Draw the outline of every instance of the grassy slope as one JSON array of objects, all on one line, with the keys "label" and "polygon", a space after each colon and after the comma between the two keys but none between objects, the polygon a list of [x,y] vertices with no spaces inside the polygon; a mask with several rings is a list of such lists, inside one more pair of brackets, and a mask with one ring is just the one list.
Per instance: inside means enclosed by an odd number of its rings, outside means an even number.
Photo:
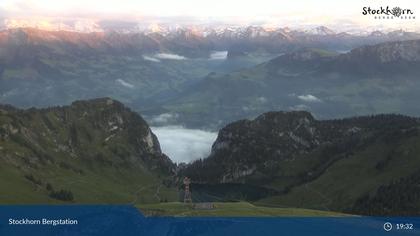
[{"label": "grassy slope", "polygon": [[[352,156],[340,160],[336,162],[325,171],[321,176],[310,182],[293,188],[288,194],[271,197],[260,200],[255,204],[272,204],[280,206],[298,207],[325,210],[334,209],[339,211],[344,210],[354,202],[358,198],[367,193],[374,194],[379,186],[388,184],[403,177],[408,176],[418,170],[420,165],[420,159],[417,157],[420,152],[420,147],[417,145],[420,141],[420,137],[413,137],[393,144],[389,144],[379,141],[362,151],[356,152]],[[376,169],[379,162],[385,163],[384,168],[380,170]]]},{"label": "grassy slope", "polygon": [[[157,177],[149,173],[140,173],[133,170],[117,170],[104,167],[94,170],[84,169],[83,175],[69,170],[55,167],[51,165],[42,167],[31,174],[42,183],[40,185],[27,180],[24,176],[26,173],[10,165],[2,163],[0,169],[0,204],[22,204],[45,203],[68,203],[49,198],[46,188],[46,183],[50,183],[56,190],[62,189],[71,190],[74,195],[74,200],[70,203],[144,203],[157,202],[161,199],[173,200],[177,199],[177,193],[175,189],[165,187]],[[158,189],[160,191],[156,194]]]},{"label": "grassy slope", "polygon": [[247,202],[225,203],[215,203],[215,209],[194,209],[189,205],[177,202],[169,202],[171,203],[149,204],[141,204],[136,206],[146,215],[163,216],[224,216],[228,217],[241,216],[313,216],[344,216],[345,214],[323,211],[292,208],[276,208],[257,206]]},{"label": "grassy slope", "polygon": [[[24,118],[19,122],[26,125],[19,133],[20,141],[10,138],[0,139],[0,204],[62,203],[67,203],[50,198],[46,187],[47,183],[51,184],[55,190],[70,190],[74,196],[72,203],[146,203],[157,202],[161,200],[177,200],[177,193],[175,188],[166,188],[161,181],[166,177],[165,173],[149,170],[139,156],[135,161],[128,162],[131,154],[124,158],[111,152],[111,147],[118,147],[126,152],[132,151],[132,147],[127,142],[126,133],[122,131],[112,139],[110,144],[103,144],[103,140],[109,135],[105,131],[94,129],[90,123],[79,118],[72,118],[78,126],[78,132],[84,132],[95,138],[89,141],[81,133],[77,135],[80,142],[79,151],[76,156],[69,150],[59,150],[69,142],[69,127],[60,122],[55,113],[51,111],[44,114],[49,120],[49,129],[39,113],[33,113],[28,119]],[[14,118],[6,113],[0,116],[0,125],[9,125]],[[31,174],[37,181],[30,181],[26,177]],[[101,154],[101,159],[96,158],[95,154]],[[38,150],[36,155],[34,150]]]}]

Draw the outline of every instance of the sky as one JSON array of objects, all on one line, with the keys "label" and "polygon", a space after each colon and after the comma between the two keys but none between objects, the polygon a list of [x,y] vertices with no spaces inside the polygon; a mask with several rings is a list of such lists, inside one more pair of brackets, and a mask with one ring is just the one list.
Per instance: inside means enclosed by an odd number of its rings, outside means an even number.
[{"label": "sky", "polygon": [[375,20],[371,17],[361,15],[362,8],[366,6],[377,7],[389,5],[404,8],[409,8],[417,12],[420,20],[420,1],[416,0],[300,0],[289,1],[279,0],[73,0],[69,1],[55,0],[0,0],[0,18],[24,18],[28,19],[51,18],[71,18],[101,20],[134,20],[167,18],[176,19],[193,19],[198,22],[221,21],[228,21],[240,24],[251,24],[255,23],[279,25],[332,25],[344,27],[348,24],[357,24],[365,26],[376,26],[381,25],[406,28],[419,26],[418,20],[399,20],[387,21]]}]

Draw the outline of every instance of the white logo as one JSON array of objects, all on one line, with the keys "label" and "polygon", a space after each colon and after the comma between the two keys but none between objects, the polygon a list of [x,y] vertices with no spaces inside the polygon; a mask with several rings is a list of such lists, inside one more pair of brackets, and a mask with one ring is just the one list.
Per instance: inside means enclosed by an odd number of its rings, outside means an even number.
[{"label": "white logo", "polygon": [[413,10],[406,8],[402,8],[397,6],[395,7],[389,7],[391,6],[382,7],[382,6],[379,8],[363,7],[362,14],[365,15],[373,15],[375,20],[376,19],[416,19],[416,17]]}]

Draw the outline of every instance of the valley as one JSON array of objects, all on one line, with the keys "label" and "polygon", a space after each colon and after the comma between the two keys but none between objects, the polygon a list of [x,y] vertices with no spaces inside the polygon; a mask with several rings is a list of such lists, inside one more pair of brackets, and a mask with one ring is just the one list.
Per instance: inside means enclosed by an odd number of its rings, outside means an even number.
[{"label": "valley", "polygon": [[[229,124],[220,130],[209,155],[193,162],[176,164],[162,153],[158,139],[141,117],[117,101],[107,98],[73,102],[70,106],[23,110],[8,106],[1,106],[0,155],[2,180],[1,197],[1,203],[66,203],[128,203],[136,205],[148,214],[201,215],[224,215],[277,216],[291,214],[314,216],[314,215],[336,215],[336,211],[348,214],[389,215],[409,215],[417,212],[420,200],[416,192],[419,170],[420,119],[399,115],[381,115],[332,120],[316,120],[310,113],[301,111],[265,113],[253,120],[242,120]],[[187,205],[173,202],[181,201],[184,194],[181,180],[185,175],[192,179],[192,198],[195,203],[215,202],[217,208],[213,211],[190,211]],[[382,208],[395,201],[393,193],[400,188],[407,189],[405,197],[411,200],[391,209]],[[374,205],[366,206],[370,200],[377,199]],[[239,201],[250,205],[244,208]],[[379,195],[384,191],[390,194]]]},{"label": "valley", "polygon": [[[0,204],[132,204],[149,216],[345,216],[350,215],[405,216],[419,215],[420,209],[419,185],[420,181],[420,109],[418,105],[420,82],[420,33],[400,30],[383,32],[375,31],[361,34],[335,31],[321,25],[311,29],[269,28],[249,26],[217,28],[183,27],[154,30],[116,30],[89,32],[27,28],[9,28],[0,32]],[[191,178],[192,204],[184,204],[184,177]],[[201,205],[211,205],[212,209],[199,209]]]},{"label": "valley", "polygon": [[[340,118],[351,116],[386,113],[400,113],[408,115],[420,115],[415,103],[417,91],[416,68],[419,33],[399,30],[387,32],[376,31],[362,34],[353,34],[335,31],[322,26],[316,27],[311,30],[301,30],[285,28],[269,29],[253,26],[248,27],[198,28],[161,29],[157,32],[142,30],[124,32],[114,31],[92,32],[52,31],[30,28],[12,28],[0,31],[0,102],[23,108],[68,105],[75,100],[102,97],[111,97],[120,101],[141,114],[153,125],[153,118],[165,114],[177,116],[171,123],[158,125],[174,125],[216,131],[230,122],[244,118],[253,118],[262,113],[274,110],[308,110],[321,119]],[[398,55],[406,55],[396,64],[392,61],[399,60]],[[390,57],[396,49],[394,58]]]},{"label": "valley", "polygon": [[404,114],[414,116],[420,115],[420,110],[416,103],[419,85],[420,41],[416,40],[381,44],[356,48],[347,53],[340,54],[325,50],[315,49],[306,49],[282,55],[259,65],[226,74],[211,74],[175,99],[166,103],[164,107],[181,117],[191,125],[199,127],[210,127],[217,129],[230,122],[245,118],[254,118],[263,112],[279,110],[283,111],[302,110],[309,111],[321,119],[342,118],[352,116],[389,113]]}]

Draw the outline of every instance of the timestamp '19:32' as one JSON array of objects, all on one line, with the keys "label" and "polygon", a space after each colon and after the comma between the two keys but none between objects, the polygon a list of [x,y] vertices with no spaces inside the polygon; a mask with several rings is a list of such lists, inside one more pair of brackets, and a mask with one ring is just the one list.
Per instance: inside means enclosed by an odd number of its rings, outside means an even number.
[{"label": "timestamp '19:32'", "polygon": [[395,226],[396,229],[399,230],[412,230],[414,229],[414,225],[411,223],[397,223]]}]

